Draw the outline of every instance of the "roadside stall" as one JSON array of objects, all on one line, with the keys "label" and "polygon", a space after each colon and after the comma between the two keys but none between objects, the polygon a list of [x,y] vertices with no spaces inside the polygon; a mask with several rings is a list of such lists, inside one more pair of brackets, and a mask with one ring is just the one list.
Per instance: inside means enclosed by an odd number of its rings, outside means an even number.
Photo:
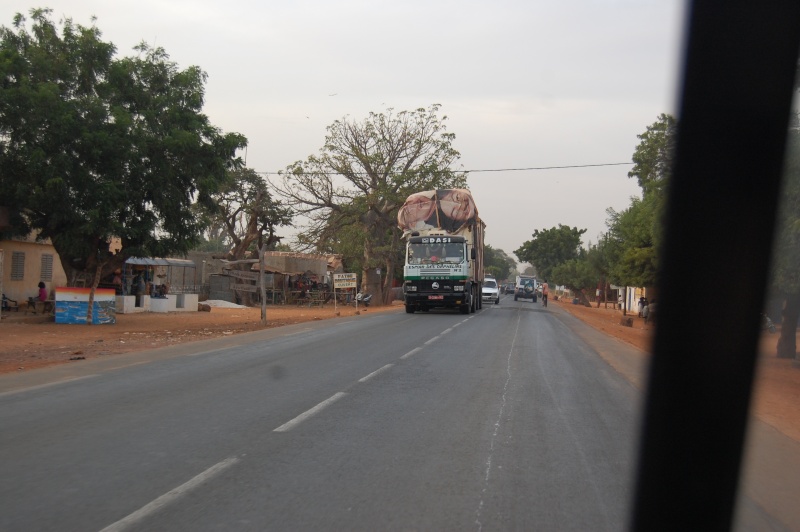
[{"label": "roadside stall", "polygon": [[117,297],[117,308],[119,313],[144,312],[197,311],[198,295],[198,283],[195,263],[189,259],[132,257],[126,260],[122,275],[123,294]]}]

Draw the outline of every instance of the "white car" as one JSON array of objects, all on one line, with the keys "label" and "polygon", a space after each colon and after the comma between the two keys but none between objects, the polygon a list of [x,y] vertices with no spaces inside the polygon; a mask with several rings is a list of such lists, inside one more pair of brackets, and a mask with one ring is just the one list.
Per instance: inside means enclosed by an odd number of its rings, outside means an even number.
[{"label": "white car", "polygon": [[482,301],[494,301],[495,304],[499,304],[500,298],[499,287],[497,281],[494,279],[489,278],[485,278],[483,283],[482,290]]}]

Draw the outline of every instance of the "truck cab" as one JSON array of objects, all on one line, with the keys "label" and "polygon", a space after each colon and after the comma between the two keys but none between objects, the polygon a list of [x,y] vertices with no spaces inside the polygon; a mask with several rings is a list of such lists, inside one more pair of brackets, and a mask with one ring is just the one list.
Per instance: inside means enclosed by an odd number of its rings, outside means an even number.
[{"label": "truck cab", "polygon": [[436,235],[426,236],[411,236],[408,240],[404,270],[404,295],[406,311],[412,313],[417,310],[425,311],[435,307],[456,308],[465,313],[474,312],[479,307],[480,299],[475,297],[478,284],[470,274],[473,270],[471,263],[474,259],[468,240],[462,236]]}]

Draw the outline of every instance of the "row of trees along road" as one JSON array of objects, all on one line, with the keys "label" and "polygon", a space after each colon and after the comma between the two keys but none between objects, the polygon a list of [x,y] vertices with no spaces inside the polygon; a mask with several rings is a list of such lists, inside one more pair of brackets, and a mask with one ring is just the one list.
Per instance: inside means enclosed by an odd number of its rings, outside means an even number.
[{"label": "row of trees along road", "polygon": [[562,225],[548,229],[534,231],[532,238],[515,251],[518,260],[533,263],[539,277],[553,284],[562,285],[576,292],[585,305],[590,305],[586,293],[593,292],[597,286],[642,286],[651,287],[655,285],[658,271],[658,247],[661,237],[661,215],[666,198],[673,147],[677,130],[675,118],[663,114],[638,137],[640,141],[632,157],[634,165],[628,174],[629,178],[636,178],[642,191],[642,197],[632,197],[629,207],[622,211],[607,210],[607,232],[601,235],[597,243],[582,247],[581,240],[586,230]]},{"label": "row of trees along road", "polygon": [[[560,225],[551,229],[535,230],[532,238],[515,251],[517,259],[534,264],[540,278],[546,278],[553,284],[563,285],[579,294],[585,305],[589,304],[585,292],[594,292],[595,287],[609,285],[654,287],[657,283],[660,244],[664,225],[662,218],[666,201],[678,124],[672,116],[663,114],[638,137],[640,141],[632,157],[634,165],[627,176],[637,179],[643,195],[631,198],[630,206],[621,211],[607,210],[607,231],[594,243],[582,248],[580,238],[585,230]],[[775,238],[768,298],[780,302],[782,327],[777,350],[778,357],[792,358],[796,356],[796,331],[800,310],[800,191],[800,117],[794,115],[787,136],[787,153],[776,235],[764,235],[764,238]],[[712,293],[714,279],[687,280],[687,287],[709,285]],[[733,291],[737,287],[723,287]]]}]

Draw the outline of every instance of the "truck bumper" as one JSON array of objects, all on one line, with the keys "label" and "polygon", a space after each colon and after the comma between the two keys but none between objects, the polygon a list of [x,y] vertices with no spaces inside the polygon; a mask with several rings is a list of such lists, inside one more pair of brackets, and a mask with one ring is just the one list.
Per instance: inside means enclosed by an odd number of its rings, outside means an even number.
[{"label": "truck bumper", "polygon": [[405,305],[412,306],[418,309],[433,308],[456,308],[466,303],[467,299],[467,295],[462,293],[456,294],[436,294],[414,293],[405,293]]}]

